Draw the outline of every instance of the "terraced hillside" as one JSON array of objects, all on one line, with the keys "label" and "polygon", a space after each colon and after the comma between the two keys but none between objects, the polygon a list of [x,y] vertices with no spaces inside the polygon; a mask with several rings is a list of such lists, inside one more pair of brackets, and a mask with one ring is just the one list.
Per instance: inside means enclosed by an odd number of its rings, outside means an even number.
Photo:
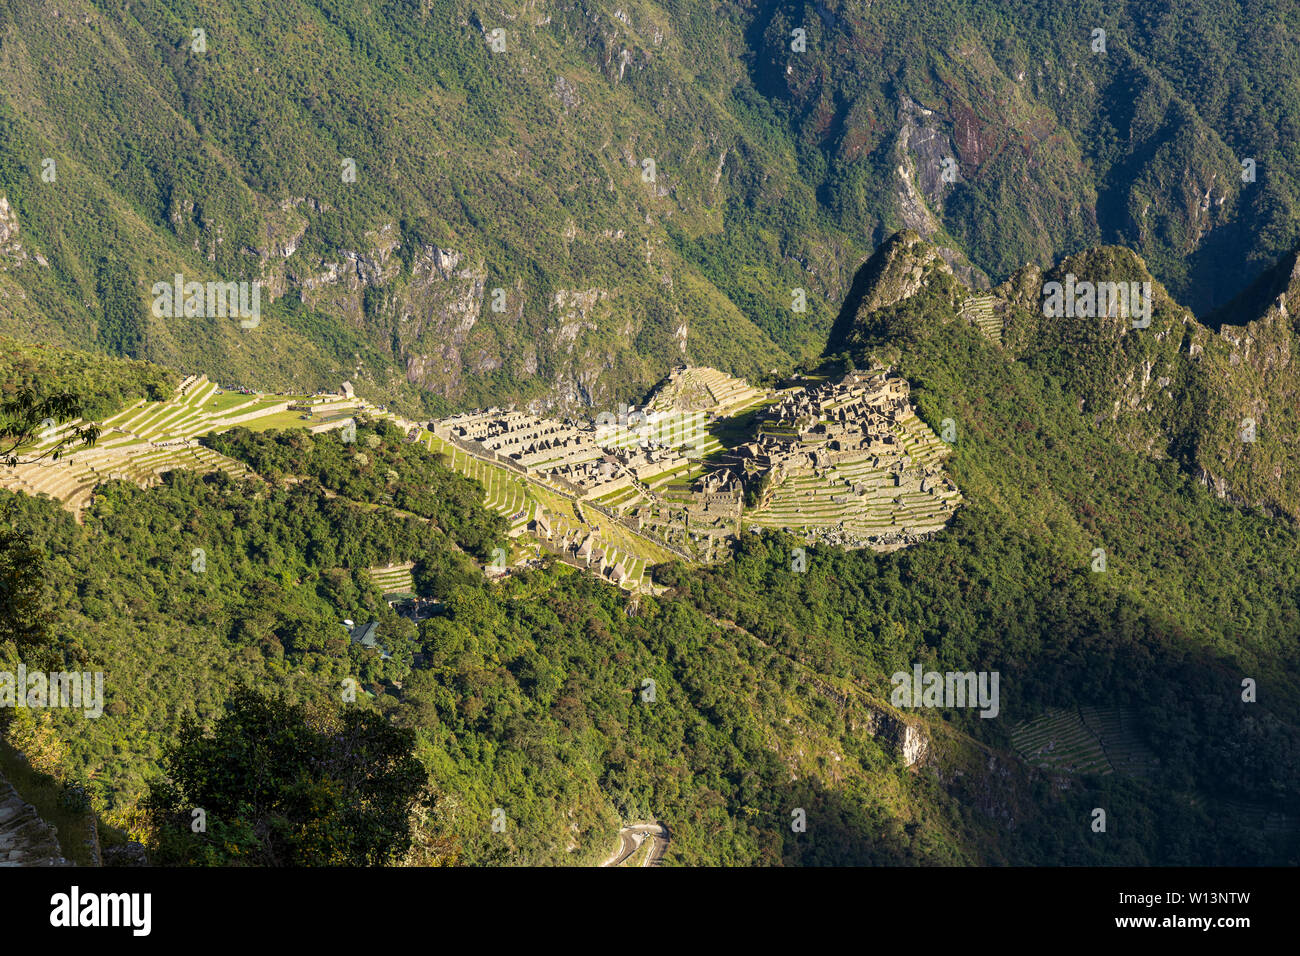
[{"label": "terraced hillside", "polygon": [[[75,448],[56,459],[31,460],[53,449],[82,423],[78,418],[48,429],[31,447],[22,450],[25,463],[0,469],[0,488],[56,498],[79,518],[99,483],[122,479],[144,487],[157,481],[161,474],[179,467],[206,473],[220,469],[235,478],[250,474],[243,464],[198,444],[196,436],[240,425],[256,429],[304,426],[317,430],[341,425],[349,416],[315,421],[309,413],[289,408],[300,403],[320,403],[318,399],[298,396],[251,394],[223,389],[203,376],[186,377],[170,400],[159,402],[139,401],[97,423],[102,431],[96,446]],[[348,405],[359,412],[366,404],[357,399]]]},{"label": "terraced hillside", "polygon": [[[883,551],[903,544],[905,536],[930,534],[944,527],[962,498],[957,489],[920,481],[895,485],[893,474],[866,458],[833,466],[823,475],[801,476],[784,481],[762,509],[746,515],[745,524],[804,533],[811,538],[859,537],[880,540]],[[928,464],[941,462],[948,448],[914,415],[897,425],[898,436],[913,464]],[[862,494],[854,494],[854,487],[871,489]]]},{"label": "terraced hillside", "polygon": [[[442,454],[450,468],[479,481],[485,487],[485,505],[503,515],[510,523],[510,535],[515,538],[529,537],[532,548],[521,548],[524,557],[544,551],[556,555],[565,562],[599,574],[624,587],[634,589],[649,585],[644,571],[651,565],[681,556],[641,534],[595,502],[578,502],[571,493],[536,476],[526,477],[501,464],[473,454],[426,431],[420,437],[430,450]],[[577,555],[569,550],[576,545]]]},{"label": "terraced hillside", "polygon": [[1145,776],[1153,770],[1155,759],[1137,732],[1132,711],[1118,707],[1084,706],[1073,710],[1054,709],[1019,725],[1012,732],[1012,742],[1023,759],[1042,768],[1062,773],[1137,776]]},{"label": "terraced hillside", "polygon": [[[580,549],[581,559],[569,554],[564,559],[632,589],[644,585],[646,567],[679,556],[638,533],[597,502],[581,508],[564,489],[528,479],[504,467],[443,442],[423,427],[354,397],[253,394],[223,389],[203,376],[191,376],[182,381],[173,398],[162,402],[138,401],[99,422],[102,434],[93,448],[74,448],[55,460],[47,458],[0,469],[0,488],[56,498],[79,519],[99,484],[117,479],[148,487],[166,472],[180,467],[204,473],[219,470],[238,478],[252,474],[244,464],[197,443],[197,436],[241,426],[257,431],[299,427],[315,432],[342,427],[360,413],[389,420],[434,451],[445,453],[450,467],[482,483],[487,506],[509,519],[511,536],[534,535],[536,545],[555,552],[562,542]],[[48,429],[37,442],[21,450],[23,459],[32,459],[52,450],[82,422],[79,418]],[[384,592],[410,593],[410,567],[374,570],[373,577]],[[551,533],[538,531],[536,519],[544,514]],[[694,437],[705,436],[702,424],[688,429]]]},{"label": "terraced hillside", "polygon": [[656,393],[649,406],[652,410],[669,411],[705,411],[718,418],[736,414],[761,402],[768,396],[767,390],[754,387],[745,381],[710,367],[677,367],[670,375],[668,380]]},{"label": "terraced hillside", "polygon": [[959,314],[973,323],[996,344],[1002,344],[1003,320],[999,314],[995,313],[996,297],[992,295],[982,295],[968,298],[961,303]]},{"label": "terraced hillside", "polygon": [[368,572],[371,581],[386,598],[393,595],[406,595],[414,593],[412,574],[413,562],[385,567],[370,568]]},{"label": "terraced hillside", "polygon": [[[709,368],[678,368],[644,410],[619,421],[581,428],[510,412],[478,414],[421,425],[353,397],[259,394],[221,388],[204,376],[187,376],[167,402],[138,401],[97,423],[102,431],[96,446],[0,470],[0,487],[56,498],[79,518],[99,484],[118,479],[146,487],[176,467],[246,477],[248,467],[196,442],[197,436],[240,426],[255,430],[302,427],[314,432],[341,427],[360,414],[388,420],[484,487],[485,505],[507,519],[510,536],[522,543],[506,561],[523,562],[547,553],[628,589],[649,587],[646,568],[669,560],[712,561],[725,555],[728,541],[749,526],[783,529],[834,543],[893,549],[944,526],[961,498],[954,485],[937,477],[947,447],[903,404],[889,413],[891,433],[876,453],[837,455],[833,465],[782,479],[760,508],[742,517],[737,480],[720,490],[719,465],[729,453],[718,436],[731,423],[767,403],[798,400],[799,388],[776,395]],[[856,421],[865,386],[858,381],[852,402],[829,384],[823,412],[842,423]],[[29,460],[55,448],[81,422],[72,420],[47,431],[23,456]],[[387,592],[410,593],[410,570],[377,569],[375,582]],[[484,421],[494,434],[479,441],[455,437],[448,423]],[[568,466],[574,461],[589,469],[581,479]],[[894,388],[880,372],[871,387]]]},{"label": "terraced hillside", "polygon": [[909,402],[906,383],[883,369],[868,373],[849,372],[840,382],[826,382],[784,395],[774,408],[774,416],[762,424],[759,442],[741,448],[731,463],[743,470],[769,469],[759,505],[744,514],[745,525],[784,530],[834,544],[892,550],[939,530],[949,521],[961,500],[961,494],[941,468],[951,449],[917,416]]}]

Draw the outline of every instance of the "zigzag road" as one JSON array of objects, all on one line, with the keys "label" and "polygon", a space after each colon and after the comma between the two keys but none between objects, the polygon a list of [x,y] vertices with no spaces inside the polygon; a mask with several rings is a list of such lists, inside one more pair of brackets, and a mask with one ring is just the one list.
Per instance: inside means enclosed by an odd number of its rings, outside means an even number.
[{"label": "zigzag road", "polygon": [[665,853],[670,838],[667,828],[655,821],[630,824],[619,831],[620,846],[600,866],[605,867],[620,866],[634,855],[645,841],[649,840],[651,845],[642,866],[657,866]]}]

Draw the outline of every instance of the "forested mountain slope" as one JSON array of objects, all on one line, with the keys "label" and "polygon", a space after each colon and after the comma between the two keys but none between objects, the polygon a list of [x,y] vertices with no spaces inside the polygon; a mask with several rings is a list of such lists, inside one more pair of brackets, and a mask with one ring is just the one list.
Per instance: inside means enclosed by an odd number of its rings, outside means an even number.
[{"label": "forested mountain slope", "polygon": [[[458,0],[210,4],[72,0],[0,10],[0,331],[39,341],[94,347],[269,390],[308,391],[351,377],[374,399],[438,408],[521,398],[605,407],[640,394],[681,358],[751,377],[817,354],[861,258],[899,227],[917,228],[974,285],[1104,242],[1134,247],[1179,301],[1205,313],[1290,249],[1296,234],[1296,98],[1295,5],[1281,0],[1058,4],[1041,0],[912,1],[498,0],[485,6]],[[262,314],[256,328],[209,316],[165,318],[152,314],[153,285],[179,274],[196,281],[262,281]],[[1243,160],[1254,160],[1254,182],[1243,182]]]},{"label": "forested mountain slope", "polygon": [[[954,522],[930,540],[890,554],[809,547],[804,566],[792,561],[798,538],[746,534],[730,559],[707,569],[668,564],[654,571],[663,593],[635,596],[565,567],[540,565],[492,582],[482,567],[503,527],[475,501],[475,488],[387,426],[360,429],[352,446],[332,434],[227,432],[222,449],[245,462],[277,462],[272,480],[170,472],[156,488],[106,485],[79,526],[52,502],[15,496],[13,522],[44,555],[56,646],[69,659],[108,672],[104,717],[54,712],[48,730],[63,744],[67,779],[85,784],[109,820],[130,828],[185,715],[211,723],[236,686],[254,685],[302,702],[336,701],[350,678],[367,692],[357,699],[411,732],[435,801],[425,825],[450,862],[596,862],[608,855],[621,822],[657,818],[673,833],[665,863],[1295,863],[1299,829],[1291,812],[1300,790],[1296,679],[1300,546],[1293,520],[1215,497],[1180,457],[1134,439],[1203,425],[1177,407],[1145,431],[1094,409],[1110,378],[1071,378],[1052,353],[1069,328],[1035,327],[1011,284],[996,291],[1011,333],[1004,347],[960,309],[971,296],[933,247],[905,233],[881,249],[824,371],[882,360],[908,377],[919,414],[952,440],[951,470],[967,497]],[[890,707],[892,674],[924,670],[999,673],[999,713]],[[1104,729],[1100,770],[1051,768],[1023,744],[1030,719],[1061,727],[1071,716]],[[416,592],[439,602],[435,615],[415,623],[390,611],[364,569],[413,560]],[[1138,340],[1181,322],[1181,309],[1158,294],[1151,327],[1090,341],[1100,368],[1124,371]],[[379,648],[349,642],[342,618],[378,620]],[[1138,268],[1140,261],[1103,249],[1070,266]],[[233,862],[225,843],[198,837],[198,859]],[[1099,806],[1111,822],[1104,835],[1089,826]],[[205,571],[194,572],[193,549],[204,549]]]},{"label": "forested mountain slope", "polygon": [[[166,862],[258,861],[259,820],[236,808],[206,836],[149,817],[149,797],[178,784],[175,757],[252,687],[305,707],[348,706],[408,735],[431,799],[418,829],[439,862],[557,864],[605,859],[623,822],[656,819],[672,833],[666,864],[1295,864],[1300,858],[1300,534],[1296,355],[1300,8],[1288,0],[813,0],[235,0],[64,0],[0,6],[0,390],[79,394],[87,417],[170,394],[182,375],[291,394],[353,382],[365,397],[415,417],[482,405],[614,409],[686,361],[774,385],[794,368],[828,377],[881,364],[905,378],[918,413],[945,442],[963,506],[933,538],[889,554],[812,547],[792,535],[745,533],[715,566],[658,565],[654,593],[632,594],[545,560],[486,574],[506,530],[477,485],[390,426],[361,423],[358,442],[297,431],[223,434],[221,452],[251,467],[248,477],[171,471],[153,487],[105,483],[78,522],[51,500],[0,492],[0,577],[35,589],[0,635],[46,633],[50,659],[106,675],[104,715],[17,709],[8,738],[41,743],[43,767]],[[1001,675],[998,715],[890,705],[894,673],[922,669]],[[1149,325],[1122,314],[1045,315],[1047,287],[1076,280],[1150,288]],[[206,298],[166,315],[154,300],[179,281],[256,284],[259,315],[217,315]],[[405,565],[428,614],[415,621],[391,608],[370,571]],[[17,667],[19,642],[0,639],[0,672]]]}]

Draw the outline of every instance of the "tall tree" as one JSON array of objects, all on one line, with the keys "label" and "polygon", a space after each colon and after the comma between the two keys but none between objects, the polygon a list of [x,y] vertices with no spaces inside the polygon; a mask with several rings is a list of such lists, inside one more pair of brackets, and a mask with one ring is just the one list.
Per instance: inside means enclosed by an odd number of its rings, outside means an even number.
[{"label": "tall tree", "polygon": [[93,423],[80,425],[59,433],[56,426],[79,417],[82,411],[82,401],[76,394],[62,392],[41,398],[33,389],[25,388],[0,400],[0,465],[8,466],[35,462],[45,458],[56,459],[80,442],[92,446],[100,434],[100,428]]},{"label": "tall tree", "polygon": [[[153,784],[146,805],[159,837],[160,861],[216,865],[387,865],[399,862],[412,846],[411,819],[424,794],[427,780],[423,767],[413,754],[414,734],[357,705],[302,707],[248,689],[234,693],[209,732],[189,718],[164,758],[169,780]],[[197,834],[194,822],[201,817],[205,824]]]}]

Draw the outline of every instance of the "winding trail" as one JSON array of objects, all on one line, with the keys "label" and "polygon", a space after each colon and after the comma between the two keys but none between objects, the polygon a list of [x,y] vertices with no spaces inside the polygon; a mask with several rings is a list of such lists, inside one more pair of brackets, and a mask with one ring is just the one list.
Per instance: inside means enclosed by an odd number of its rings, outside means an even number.
[{"label": "winding trail", "polygon": [[642,866],[657,866],[662,858],[670,841],[670,836],[667,828],[656,822],[632,823],[619,831],[619,845],[611,856],[601,863],[602,867],[620,866],[633,856],[646,840],[650,840],[650,847]]}]

